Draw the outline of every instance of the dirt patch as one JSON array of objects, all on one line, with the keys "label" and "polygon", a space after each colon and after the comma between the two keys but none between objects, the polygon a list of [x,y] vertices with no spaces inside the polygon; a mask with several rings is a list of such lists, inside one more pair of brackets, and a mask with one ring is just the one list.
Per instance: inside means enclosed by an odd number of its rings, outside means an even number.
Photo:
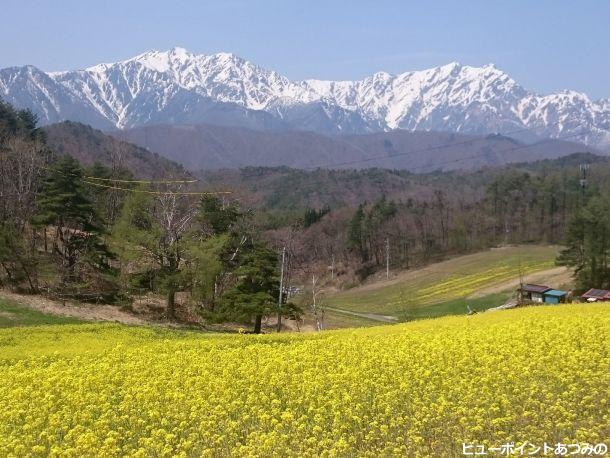
[{"label": "dirt patch", "polygon": [[27,307],[47,314],[74,317],[87,321],[110,321],[133,325],[152,324],[147,320],[136,316],[122,310],[116,306],[103,304],[83,304],[66,301],[65,305],[61,302],[50,299],[40,296],[35,296],[21,295],[5,291],[0,291],[0,298],[20,304]]},{"label": "dirt patch", "polygon": [[554,288],[559,288],[565,285],[569,285],[572,281],[572,272],[566,267],[556,267],[556,268],[524,275],[522,279],[518,278],[514,278],[508,281],[495,285],[478,290],[467,298],[476,298],[483,297],[488,295],[517,289],[522,281],[526,283],[544,284]]},{"label": "dirt patch", "polygon": [[[0,298],[46,314],[71,317],[93,322],[113,322],[131,325],[151,325],[175,328],[184,328],[218,332],[227,332],[250,331],[252,326],[238,323],[205,323],[192,307],[180,306],[177,311],[178,321],[168,321],[165,317],[165,305],[163,299],[152,296],[141,296],[136,298],[130,307],[130,311],[114,305],[81,303],[72,301],[63,302],[37,295],[23,295],[0,290]],[[315,328],[309,323],[298,324],[292,320],[285,320],[281,323],[284,331],[311,331]],[[264,333],[276,332],[276,317],[268,317],[263,324]],[[9,312],[0,311],[0,317],[12,318],[14,315]]]},{"label": "dirt patch", "polygon": [[383,315],[374,313],[364,312],[355,312],[341,309],[332,307],[326,307],[327,310],[348,315],[359,317],[371,320],[376,321],[387,323],[394,323],[398,321],[396,317],[389,315]]}]

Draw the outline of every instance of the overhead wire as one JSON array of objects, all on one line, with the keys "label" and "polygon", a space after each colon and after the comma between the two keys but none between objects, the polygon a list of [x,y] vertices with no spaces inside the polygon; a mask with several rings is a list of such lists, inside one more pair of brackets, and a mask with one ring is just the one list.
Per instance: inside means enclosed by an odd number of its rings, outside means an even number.
[{"label": "overhead wire", "polygon": [[187,180],[132,180],[109,178],[105,178],[90,176],[84,176],[83,178],[85,179],[103,181],[125,183],[135,183],[158,184],[164,184],[187,183],[193,183],[201,181],[197,179]]},{"label": "overhead wire", "polygon": [[[114,179],[86,176],[82,176],[83,182],[92,186],[128,192],[141,193],[155,195],[227,195],[232,194],[232,191],[202,191],[198,192],[178,191],[155,191],[122,187],[99,183],[91,180],[98,180],[112,183],[116,182],[121,183],[161,184],[176,184],[183,183],[187,184],[201,181],[197,179],[189,180],[132,180]],[[61,173],[65,176],[78,177],[74,174],[67,174],[51,167],[41,166],[42,169]]]},{"label": "overhead wire", "polygon": [[141,193],[157,195],[225,195],[232,194],[232,191],[200,191],[196,192],[178,191],[155,191],[139,189],[127,188],[102,184],[89,181],[83,179],[83,182],[90,185],[104,188],[137,193]]}]

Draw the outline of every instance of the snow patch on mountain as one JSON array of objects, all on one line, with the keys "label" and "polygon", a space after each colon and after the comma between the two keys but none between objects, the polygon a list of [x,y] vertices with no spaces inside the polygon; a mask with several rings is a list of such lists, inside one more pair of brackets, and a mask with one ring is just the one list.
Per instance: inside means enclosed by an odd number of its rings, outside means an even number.
[{"label": "snow patch on mountain", "polygon": [[573,140],[604,147],[610,145],[610,99],[592,101],[584,94],[572,90],[543,96],[528,91],[492,64],[474,68],[454,62],[440,67],[394,75],[382,71],[358,81],[291,80],[230,53],[196,55],[178,47],[166,51],[149,51],[120,62],[99,64],[82,70],[44,73],[32,66],[0,70],[0,95],[17,106],[33,108],[45,124],[68,119],[86,122],[102,128],[124,128],[156,122],[214,122],[252,127],[306,129],[330,134],[345,133],[362,133],[395,129],[448,131],[471,133],[509,133],[526,129],[539,138],[573,136]]}]

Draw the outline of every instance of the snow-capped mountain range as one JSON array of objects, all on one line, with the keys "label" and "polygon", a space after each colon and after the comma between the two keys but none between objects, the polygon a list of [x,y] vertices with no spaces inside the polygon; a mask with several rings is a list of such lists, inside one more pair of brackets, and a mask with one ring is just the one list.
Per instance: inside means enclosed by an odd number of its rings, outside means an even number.
[{"label": "snow-capped mountain range", "polygon": [[68,119],[83,122],[102,129],[125,128],[153,124],[191,124],[206,123],[274,130],[289,129],[311,130],[327,134],[356,134],[396,129],[445,131],[477,134],[510,133],[520,136],[567,138],[603,148],[610,147],[610,99],[592,101],[583,93],[568,91],[547,95],[540,95],[524,89],[506,74],[492,65],[473,67],[454,63],[431,69],[394,75],[382,72],[358,81],[326,81],[316,80],[294,81],[229,53],[195,55],[179,47],[168,51],[150,51],[119,63],[101,64],[83,70],[46,73],[32,66],[0,69],[0,97],[18,107],[28,107],[37,112],[43,125]]}]

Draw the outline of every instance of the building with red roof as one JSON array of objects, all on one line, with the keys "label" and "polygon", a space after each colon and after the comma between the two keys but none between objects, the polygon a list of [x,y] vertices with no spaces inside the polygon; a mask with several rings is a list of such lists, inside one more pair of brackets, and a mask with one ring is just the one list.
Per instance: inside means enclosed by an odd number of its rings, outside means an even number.
[{"label": "building with red roof", "polygon": [[598,289],[592,288],[583,294],[581,297],[586,300],[590,302],[603,301],[610,301],[610,290]]}]

